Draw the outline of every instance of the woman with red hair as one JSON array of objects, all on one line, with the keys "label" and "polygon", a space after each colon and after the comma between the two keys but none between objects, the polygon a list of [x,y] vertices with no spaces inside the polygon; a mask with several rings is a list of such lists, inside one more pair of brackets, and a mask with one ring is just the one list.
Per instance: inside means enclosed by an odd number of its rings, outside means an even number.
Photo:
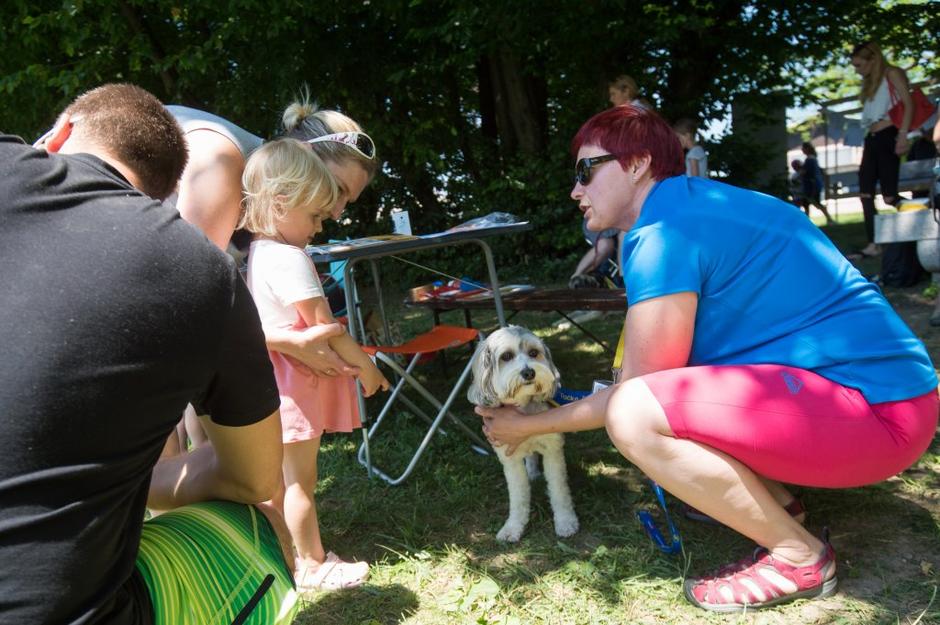
[{"label": "woman with red hair", "polygon": [[937,375],[924,347],[881,295],[795,206],[764,194],[685,174],[681,147],[671,128],[655,112],[622,105],[593,116],[575,135],[576,179],[571,194],[593,230],[615,227],[625,232],[621,259],[628,303],[623,366],[616,384],[583,400],[536,415],[522,416],[512,408],[479,409],[488,439],[510,452],[532,434],[605,428],[621,454],[687,505],[755,541],[761,547],[752,556],[685,583],[685,596],[696,605],[713,611],[739,611],[833,593],[837,583],[835,554],[825,533],[821,539],[805,529],[803,508],[782,483],[829,488],[854,487],[881,481],[909,467],[928,448],[938,421]]}]

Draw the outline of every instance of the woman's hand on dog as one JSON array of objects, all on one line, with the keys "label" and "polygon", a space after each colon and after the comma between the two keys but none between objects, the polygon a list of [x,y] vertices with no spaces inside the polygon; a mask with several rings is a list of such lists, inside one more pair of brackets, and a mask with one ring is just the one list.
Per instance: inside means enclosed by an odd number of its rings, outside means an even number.
[{"label": "woman's hand on dog", "polygon": [[518,446],[535,433],[528,431],[526,426],[532,424],[532,418],[518,411],[512,407],[501,407],[495,408],[476,406],[474,411],[484,419],[482,429],[488,441],[495,447],[506,446],[505,452],[507,456],[512,455]]}]

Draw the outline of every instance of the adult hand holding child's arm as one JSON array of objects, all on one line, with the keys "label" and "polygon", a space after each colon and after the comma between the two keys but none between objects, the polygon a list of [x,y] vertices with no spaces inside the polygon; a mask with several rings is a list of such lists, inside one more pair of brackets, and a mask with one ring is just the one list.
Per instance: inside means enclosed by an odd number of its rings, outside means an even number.
[{"label": "adult hand holding child's arm", "polygon": [[309,367],[314,373],[320,376],[332,377],[339,375],[352,376],[360,374],[360,369],[345,362],[329,345],[329,339],[343,335],[346,331],[341,324],[333,322],[309,327],[301,330],[265,328],[265,339],[268,348],[292,357]]},{"label": "adult hand holding child's arm", "polygon": [[343,363],[353,363],[349,368],[354,368],[363,388],[363,395],[369,397],[381,388],[387,391],[390,385],[386,378],[381,374],[372,360],[352,338],[343,327],[335,322],[326,299],[321,296],[293,303],[300,315],[310,328],[329,326],[339,326],[340,332],[328,335],[329,346]]}]

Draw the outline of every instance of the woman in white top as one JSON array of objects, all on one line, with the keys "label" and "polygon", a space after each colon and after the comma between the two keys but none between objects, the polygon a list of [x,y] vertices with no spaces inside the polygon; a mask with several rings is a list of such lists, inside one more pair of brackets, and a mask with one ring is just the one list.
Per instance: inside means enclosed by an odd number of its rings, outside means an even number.
[{"label": "woman in white top", "polygon": [[[860,97],[863,104],[862,127],[867,130],[859,173],[859,184],[868,244],[860,253],[865,256],[877,256],[880,250],[874,243],[874,216],[876,212],[874,200],[876,184],[880,183],[883,200],[887,204],[895,204],[898,199],[899,156],[906,153],[909,147],[907,138],[913,110],[908,81],[904,70],[887,62],[878,44],[871,42],[865,42],[856,46],[851,53],[851,62],[855,70],[863,79]],[[894,126],[888,114],[894,100],[904,104],[905,114],[900,127]]]},{"label": "woman in white top", "polygon": [[[196,226],[220,249],[227,248],[241,214],[243,192],[241,179],[249,154],[263,143],[262,139],[221,117],[201,110],[170,104],[167,109],[182,127],[187,144],[189,158],[175,194],[166,200],[176,207],[183,219]],[[304,142],[324,161],[335,180],[339,193],[331,211],[334,219],[338,219],[348,203],[355,202],[378,170],[373,141],[354,120],[336,111],[320,110],[305,95],[288,106],[282,117],[284,134]],[[328,377],[358,375],[359,369],[343,361],[328,345],[328,339],[342,335],[345,330],[339,323],[310,326],[302,332],[290,332],[269,328],[264,335],[269,349],[292,357],[303,363],[319,376]],[[186,430],[197,446],[205,441],[192,408],[186,408]],[[172,455],[185,447],[185,439],[177,441],[172,436],[164,453]]]},{"label": "woman in white top", "polygon": [[[241,213],[242,189],[241,178],[248,155],[262,143],[261,139],[227,120],[207,112],[180,106],[167,106],[183,129],[189,151],[189,159],[179,184],[175,205],[184,219],[201,229],[214,244],[223,249],[227,247]],[[352,119],[336,111],[320,110],[305,97],[286,108],[282,121],[285,134],[305,142],[324,160],[335,179],[340,195],[332,210],[333,218],[339,218],[348,202],[355,202],[376,173],[378,166],[372,141]],[[344,363],[326,344],[325,340],[344,331],[338,324],[311,327],[307,333],[271,334],[266,336],[268,348],[297,358],[321,376],[354,375],[359,370]]]}]

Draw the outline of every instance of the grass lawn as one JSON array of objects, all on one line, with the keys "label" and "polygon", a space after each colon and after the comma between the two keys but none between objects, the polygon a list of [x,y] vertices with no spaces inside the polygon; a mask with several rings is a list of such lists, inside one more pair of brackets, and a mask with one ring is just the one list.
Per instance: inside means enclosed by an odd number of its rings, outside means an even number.
[{"label": "grass lawn", "polygon": [[[321,480],[317,493],[325,546],[343,556],[369,559],[373,564],[370,582],[359,590],[308,595],[296,624],[543,624],[595,623],[914,624],[940,623],[940,600],[934,600],[940,580],[940,445],[935,444],[914,468],[884,483],[865,488],[837,491],[802,489],[811,530],[829,526],[839,559],[840,591],[833,597],[818,601],[801,601],[772,610],[744,615],[714,615],[690,606],[681,595],[685,575],[716,567],[746,554],[753,545],[729,530],[678,519],[684,542],[684,554],[665,556],[654,547],[635,518],[635,510],[657,508],[644,476],[617,453],[603,431],[568,435],[566,446],[571,486],[582,530],[569,540],[556,538],[542,480],[533,485],[533,517],[520,544],[498,544],[493,537],[507,515],[507,494],[499,461],[472,453],[459,435],[437,436],[413,475],[403,484],[394,488],[377,479],[369,481],[354,457],[360,434],[325,436],[320,460]],[[576,330],[554,329],[552,314],[519,315],[513,322],[533,328],[550,346],[566,387],[584,390],[594,378],[609,377],[610,357]],[[930,349],[936,363],[940,357],[940,332],[928,326],[931,303],[922,295],[926,283],[907,289],[888,289],[885,293]],[[390,436],[372,445],[378,463],[400,469],[423,432],[416,418],[400,410]],[[845,253],[864,246],[861,216],[848,215],[826,232]],[[430,323],[426,313],[404,308],[390,312],[399,331],[407,334]],[[590,330],[614,343],[623,317],[611,315],[588,323]],[[462,395],[456,409],[475,430],[480,424]],[[441,375],[441,365],[437,360],[422,367],[431,387]],[[860,269],[865,274],[878,273],[878,261],[866,259]],[[496,320],[474,315],[480,327],[494,326]],[[516,281],[511,268],[502,269],[501,280]],[[451,373],[463,363],[449,359]],[[679,505],[668,499],[675,516]],[[458,313],[449,322],[463,323]]]}]

